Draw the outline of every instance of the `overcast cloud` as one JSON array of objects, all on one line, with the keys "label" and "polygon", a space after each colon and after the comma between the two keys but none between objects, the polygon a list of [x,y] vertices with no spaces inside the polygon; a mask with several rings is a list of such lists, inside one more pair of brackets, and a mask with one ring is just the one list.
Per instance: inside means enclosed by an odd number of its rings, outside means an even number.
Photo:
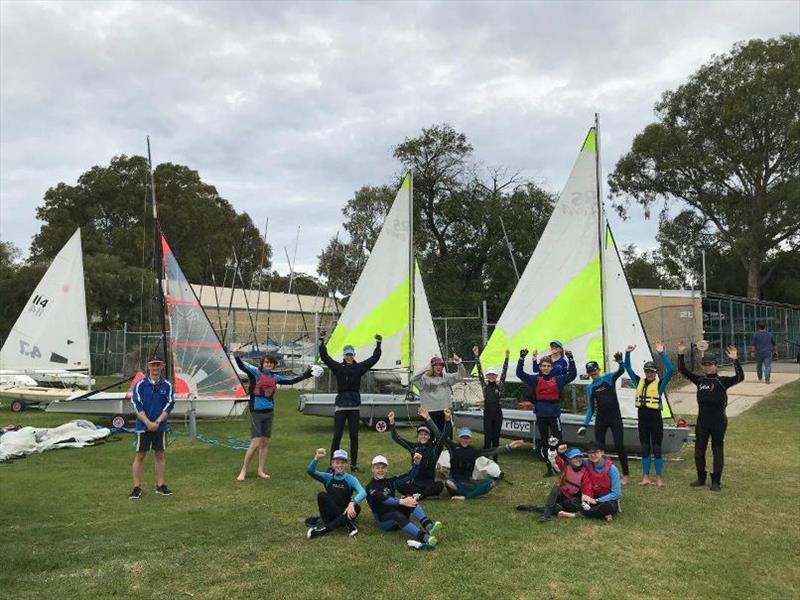
[{"label": "overcast cloud", "polygon": [[[600,112],[603,168],[607,175],[633,138],[653,117],[652,106],[664,90],[676,87],[713,54],[727,51],[736,41],[800,31],[800,1],[755,2],[327,3],[1,2],[0,13],[0,237],[26,250],[40,226],[34,215],[46,189],[61,181],[73,184],[82,172],[119,154],[144,154],[146,133],[152,137],[155,162],[176,162],[194,168],[240,211],[247,211],[260,228],[268,215],[276,269],[287,272],[283,246],[293,247],[297,225],[301,226],[297,268],[313,273],[318,253],[341,226],[341,206],[361,185],[389,183],[399,168],[389,148],[433,123],[449,122],[470,137],[478,160],[516,170],[559,192],[595,112]],[[656,225],[636,209],[627,223],[611,218],[618,242],[653,247]]]}]

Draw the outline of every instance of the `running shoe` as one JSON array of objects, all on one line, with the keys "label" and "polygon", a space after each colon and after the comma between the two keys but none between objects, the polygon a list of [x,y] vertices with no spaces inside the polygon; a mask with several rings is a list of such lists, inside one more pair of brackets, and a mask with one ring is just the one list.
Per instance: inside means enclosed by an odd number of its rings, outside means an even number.
[{"label": "running shoe", "polygon": [[355,522],[348,519],[345,523],[346,523],[346,527],[348,531],[348,536],[353,537],[357,535],[359,531]]},{"label": "running shoe", "polygon": [[165,485],[167,484],[162,484],[161,486],[157,486],[154,493],[165,496],[169,496],[172,495],[172,491]]},{"label": "running shoe", "polygon": [[137,486],[132,489],[132,490],[129,495],[128,498],[132,500],[138,499],[141,497],[142,493],[141,487]]}]

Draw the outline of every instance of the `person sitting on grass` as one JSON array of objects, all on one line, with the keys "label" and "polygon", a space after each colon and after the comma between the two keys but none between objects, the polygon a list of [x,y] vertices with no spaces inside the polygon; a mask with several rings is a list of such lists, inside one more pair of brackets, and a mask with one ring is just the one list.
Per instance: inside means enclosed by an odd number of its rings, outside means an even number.
[{"label": "person sitting on grass", "polygon": [[443,438],[447,435],[449,426],[449,412],[444,430],[440,431],[424,407],[419,407],[418,414],[425,420],[425,424],[417,427],[417,437],[416,441],[407,440],[399,436],[395,424],[395,415],[393,411],[388,414],[388,418],[391,435],[394,441],[409,452],[412,457],[416,454],[420,454],[422,458],[415,475],[412,479],[399,485],[398,491],[406,495],[416,495],[417,499],[421,500],[428,497],[438,497],[444,489],[444,483],[435,480],[436,474],[436,463],[441,450]]},{"label": "person sitting on grass", "polygon": [[244,362],[237,352],[233,354],[236,364],[247,374],[249,381],[249,402],[251,442],[245,454],[243,465],[236,479],[241,482],[245,480],[250,463],[257,450],[258,454],[257,476],[262,479],[270,479],[270,474],[264,471],[272,429],[274,412],[274,400],[278,385],[293,385],[311,377],[313,372],[310,366],[304,373],[296,377],[288,377],[274,372],[278,360],[273,354],[267,354],[263,357],[259,368]]},{"label": "person sitting on grass", "polygon": [[326,490],[317,494],[317,500],[320,516],[306,519],[306,524],[310,526],[307,532],[307,538],[322,536],[338,528],[347,528],[350,537],[356,535],[358,531],[355,521],[360,511],[360,503],[366,498],[366,492],[358,480],[352,475],[345,472],[348,462],[348,455],[346,451],[341,449],[334,451],[331,463],[332,471],[316,471],[317,463],[326,453],[325,448],[318,448],[306,471],[313,478],[321,482]]},{"label": "person sitting on grass", "polygon": [[522,440],[516,440],[504,446],[486,449],[479,449],[472,446],[472,431],[467,428],[461,428],[458,433],[458,440],[456,444],[445,437],[444,441],[450,452],[450,472],[446,482],[446,486],[452,500],[460,500],[476,498],[489,492],[496,484],[495,480],[489,479],[479,480],[473,480],[472,475],[475,465],[476,459],[482,456],[493,456],[499,453],[505,453],[526,443]]},{"label": "person sitting on grass", "polygon": [[595,442],[589,444],[587,451],[589,462],[587,466],[581,498],[582,502],[582,509],[580,513],[570,513],[562,510],[558,516],[565,517],[574,517],[579,514],[588,518],[602,518],[609,522],[613,520],[613,515],[620,513],[619,502],[621,495],[621,478],[618,470],[611,460],[604,455],[604,450],[601,445]]},{"label": "person sitting on grass", "polygon": [[587,476],[586,460],[579,449],[571,448],[564,454],[567,461],[565,465],[561,470],[561,481],[552,487],[544,505],[534,505],[522,504],[515,507],[521,511],[533,511],[541,513],[539,522],[547,522],[555,515],[565,512],[574,514],[582,511],[581,498],[582,493],[585,489],[585,480]]},{"label": "person sitting on grass", "polygon": [[[408,540],[408,545],[417,549],[426,550],[434,548],[437,543],[437,535],[443,525],[439,522],[432,522],[426,515],[418,501],[412,496],[405,496],[399,499],[395,496],[399,486],[412,480],[416,475],[423,457],[418,453],[414,453],[412,469],[404,475],[387,478],[388,460],[384,455],[375,456],[372,461],[372,479],[366,487],[367,499],[377,526],[384,531],[401,530],[413,539]],[[411,522],[411,516],[419,522],[421,529]]]}]

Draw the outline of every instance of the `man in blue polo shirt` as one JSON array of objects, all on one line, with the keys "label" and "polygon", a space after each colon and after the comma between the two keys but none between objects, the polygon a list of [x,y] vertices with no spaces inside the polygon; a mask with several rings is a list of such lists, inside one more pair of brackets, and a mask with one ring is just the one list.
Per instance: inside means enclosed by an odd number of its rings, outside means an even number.
[{"label": "man in blue polo shirt", "polygon": [[165,455],[166,437],[169,430],[167,419],[174,407],[174,398],[171,383],[161,375],[165,363],[160,358],[152,358],[147,365],[148,375],[137,383],[132,390],[131,401],[137,414],[136,429],[137,441],[136,452],[133,464],[133,489],[129,495],[129,499],[139,499],[142,493],[141,486],[141,475],[144,459],[150,447],[154,450],[155,458],[156,484],[155,493],[169,497],[172,493],[165,483]]},{"label": "man in blue polo shirt", "polygon": [[751,344],[751,356],[757,360],[757,376],[759,381],[763,380],[768,384],[770,383],[772,359],[775,352],[775,342],[772,334],[766,330],[766,326],[762,321],[757,324],[758,330],[752,335]]}]

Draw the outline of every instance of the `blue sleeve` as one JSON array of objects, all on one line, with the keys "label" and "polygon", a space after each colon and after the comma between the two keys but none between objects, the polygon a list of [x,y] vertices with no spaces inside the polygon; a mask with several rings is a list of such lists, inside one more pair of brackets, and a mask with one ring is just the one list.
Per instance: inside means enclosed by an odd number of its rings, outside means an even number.
[{"label": "blue sleeve", "polygon": [[318,460],[314,457],[309,464],[307,468],[307,473],[313,478],[323,483],[324,484],[328,484],[331,480],[333,476],[330,472],[321,472],[316,470]]},{"label": "blue sleeve", "polygon": [[354,504],[358,504],[362,502],[366,497],[366,491],[356,477],[350,474],[345,474],[344,477],[351,489],[356,492],[356,496],[354,497],[352,501]]},{"label": "blue sleeve", "polygon": [[664,365],[664,374],[659,383],[659,394],[662,395],[665,393],[668,384],[670,380],[674,373],[674,368],[669,357],[665,352],[660,352],[659,355]]},{"label": "blue sleeve", "polygon": [[409,472],[401,476],[396,477],[394,480],[394,487],[398,486],[413,480],[416,476],[420,466],[414,463]]},{"label": "blue sleeve", "polygon": [[631,353],[626,350],[624,360],[624,368],[632,382],[637,387],[640,379],[638,375],[633,371],[631,364]]},{"label": "blue sleeve", "polygon": [[175,403],[174,398],[174,393],[173,388],[170,382],[166,381],[168,388],[168,399],[166,404],[163,408],[162,411],[170,414],[174,408]]},{"label": "blue sleeve", "polygon": [[583,427],[588,427],[591,421],[593,414],[593,404],[591,394],[593,387],[593,383],[586,386],[585,391],[587,402],[587,408],[585,416],[583,422]]},{"label": "blue sleeve", "polygon": [[524,370],[524,359],[520,358],[517,363],[516,375],[519,380],[533,388],[536,388],[537,376],[535,375],[527,374]]},{"label": "blue sleeve", "polygon": [[577,375],[577,371],[576,366],[574,360],[570,360],[568,364],[568,369],[565,373],[556,377],[556,379],[559,389],[561,389],[571,382],[576,379]]},{"label": "blue sleeve", "polygon": [[234,356],[235,360],[237,364],[242,370],[246,372],[251,379],[255,380],[259,380],[259,370],[254,366],[249,364],[242,360],[239,356]]},{"label": "blue sleeve", "polygon": [[144,411],[144,406],[141,400],[139,389],[143,380],[145,379],[142,379],[134,386],[132,392],[131,397],[131,401],[133,405],[136,412]]},{"label": "blue sleeve", "polygon": [[612,385],[616,383],[616,382],[619,378],[625,371],[624,365],[620,362],[616,371],[612,373],[611,374],[612,379],[611,380]]},{"label": "blue sleeve", "polygon": [[611,492],[596,499],[599,502],[603,502],[620,499],[621,494],[621,481],[618,469],[617,469],[616,465],[612,465],[609,471],[609,477],[611,481]]}]

